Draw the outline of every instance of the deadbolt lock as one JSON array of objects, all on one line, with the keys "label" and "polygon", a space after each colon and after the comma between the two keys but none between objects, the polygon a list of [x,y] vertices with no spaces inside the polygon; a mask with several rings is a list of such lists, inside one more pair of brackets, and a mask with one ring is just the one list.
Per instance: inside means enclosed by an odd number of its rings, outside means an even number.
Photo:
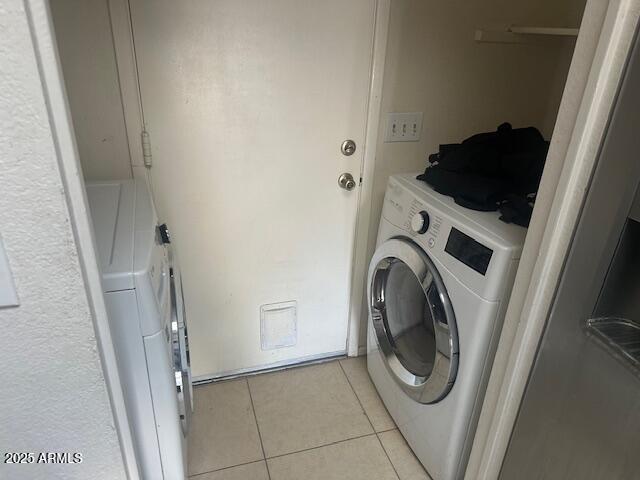
[{"label": "deadbolt lock", "polygon": [[354,141],[349,139],[348,139],[343,142],[341,146],[341,150],[342,154],[346,156],[350,156],[354,154],[356,150],[356,145]]}]

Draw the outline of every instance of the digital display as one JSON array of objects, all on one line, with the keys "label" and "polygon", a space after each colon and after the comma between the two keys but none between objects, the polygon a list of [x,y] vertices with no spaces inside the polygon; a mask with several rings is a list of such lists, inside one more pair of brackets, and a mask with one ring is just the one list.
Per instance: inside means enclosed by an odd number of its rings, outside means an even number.
[{"label": "digital display", "polygon": [[493,251],[486,247],[467,235],[454,228],[452,228],[444,251],[479,273],[485,276]]}]

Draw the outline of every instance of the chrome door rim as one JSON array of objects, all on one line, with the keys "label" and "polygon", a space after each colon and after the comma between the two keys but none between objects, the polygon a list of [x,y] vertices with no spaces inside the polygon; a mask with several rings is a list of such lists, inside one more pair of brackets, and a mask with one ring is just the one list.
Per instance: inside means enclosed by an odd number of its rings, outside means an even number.
[{"label": "chrome door rim", "polygon": [[177,301],[177,294],[173,269],[170,269],[170,277],[172,313],[172,320],[171,324],[172,336],[172,343],[174,362],[174,372],[179,413],[183,434],[186,437],[190,429],[191,419],[191,389],[190,382],[189,365],[184,365],[186,340],[186,326],[179,323],[179,315]]},{"label": "chrome door rim", "polygon": [[[457,372],[459,354],[457,328],[453,308],[442,279],[434,263],[422,249],[409,239],[395,238],[380,245],[373,257],[369,273],[369,313],[377,344],[385,366],[398,385],[412,398],[421,403],[428,404],[437,402],[444,398],[452,388]],[[447,323],[434,322],[436,348],[434,364],[431,374],[425,377],[417,376],[404,366],[389,338],[385,306],[385,295],[384,288],[390,265],[398,261],[404,263],[413,273],[421,285],[425,295],[432,283],[436,285],[440,300],[444,309]]]}]

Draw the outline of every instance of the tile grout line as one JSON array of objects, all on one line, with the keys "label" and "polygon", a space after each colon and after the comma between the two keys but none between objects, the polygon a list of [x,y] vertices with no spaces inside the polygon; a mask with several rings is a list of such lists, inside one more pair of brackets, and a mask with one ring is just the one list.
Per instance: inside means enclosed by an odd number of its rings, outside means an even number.
[{"label": "tile grout line", "polygon": [[395,427],[383,430],[378,431],[375,433],[380,434],[390,432],[395,430],[399,430],[399,429],[396,425]]},{"label": "tile grout line", "polygon": [[[395,466],[391,460],[387,451],[382,442],[380,438],[380,434],[387,433],[394,430],[396,430],[406,444],[406,440],[400,431],[396,428],[397,429],[388,430],[376,433],[376,434],[381,445],[393,467],[399,479],[400,479],[400,476],[395,468]],[[422,469],[426,474],[428,479],[433,479],[429,473],[422,463],[418,459],[412,449],[408,445],[406,445],[411,454],[418,463]]]},{"label": "tile grout line", "polygon": [[339,359],[337,362],[339,364],[340,368],[350,387],[355,397],[370,425],[374,434],[377,434],[376,430],[359,397],[348,376],[342,365],[342,363]]},{"label": "tile grout line", "polygon": [[[383,403],[385,410],[391,419],[394,425],[393,427],[378,431],[375,428],[360,399],[343,367],[342,368],[341,360],[338,360],[341,368],[349,384],[365,414],[375,433],[377,434],[389,432],[394,430],[398,430],[397,426],[386,409],[386,407]],[[356,356],[352,358],[357,358]]]},{"label": "tile grout line", "polygon": [[364,438],[374,436],[377,434],[374,432],[345,439],[332,442],[325,444],[307,448],[305,449],[294,451],[272,456],[266,459],[274,459],[306,452],[319,449],[326,447]]},{"label": "tile grout line", "polygon": [[264,460],[267,473],[268,479],[271,480],[271,477],[268,464],[263,442],[258,421],[257,420],[257,414],[256,414],[254,402],[252,397],[251,390],[248,379],[245,376],[245,380],[249,395],[255,422],[259,438]]},{"label": "tile grout line", "polygon": [[[373,430],[377,440],[390,464],[398,480],[400,480],[400,476],[397,471],[395,465],[394,465],[379,436],[379,434],[376,430],[364,407],[343,366],[341,361],[338,361],[339,365],[351,388],[354,394]],[[380,432],[381,433],[385,432]]]},{"label": "tile grout line", "polygon": [[398,479],[399,480],[400,480],[400,476],[395,466],[382,442],[378,433],[376,433],[376,437],[379,443],[395,474]]},{"label": "tile grout line", "polygon": [[194,479],[200,476],[224,471],[238,467],[249,465],[256,463],[267,462],[263,459],[259,460],[256,460],[248,462],[244,462],[239,464],[220,468],[199,473],[188,476],[188,479]]}]

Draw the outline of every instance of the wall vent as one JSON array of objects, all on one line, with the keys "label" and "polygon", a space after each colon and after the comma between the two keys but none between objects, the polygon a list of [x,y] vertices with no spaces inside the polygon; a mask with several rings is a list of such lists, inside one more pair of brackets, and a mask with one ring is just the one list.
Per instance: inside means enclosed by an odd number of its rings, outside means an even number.
[{"label": "wall vent", "polygon": [[271,350],[295,345],[297,341],[297,301],[284,302],[261,305],[260,310],[261,334],[261,346],[262,350]]}]

